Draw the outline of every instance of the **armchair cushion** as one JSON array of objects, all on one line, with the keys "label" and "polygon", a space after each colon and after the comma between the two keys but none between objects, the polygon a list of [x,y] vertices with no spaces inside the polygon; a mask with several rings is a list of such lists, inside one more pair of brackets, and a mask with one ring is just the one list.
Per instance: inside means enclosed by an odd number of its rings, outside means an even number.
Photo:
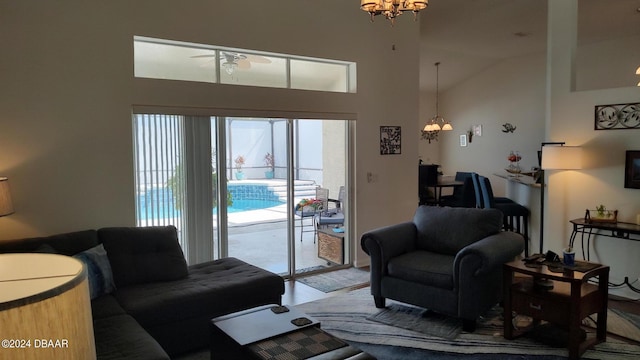
[{"label": "armchair cushion", "polygon": [[413,221],[417,229],[416,247],[422,250],[454,256],[464,247],[488,236],[500,232],[503,224],[503,215],[499,210],[493,209],[459,208],[420,206],[415,213]]},{"label": "armchair cushion", "polygon": [[388,266],[388,273],[390,276],[435,287],[449,289],[453,289],[453,273],[454,267],[452,266],[454,258],[453,256],[432,253],[425,251],[413,251],[390,259]]}]

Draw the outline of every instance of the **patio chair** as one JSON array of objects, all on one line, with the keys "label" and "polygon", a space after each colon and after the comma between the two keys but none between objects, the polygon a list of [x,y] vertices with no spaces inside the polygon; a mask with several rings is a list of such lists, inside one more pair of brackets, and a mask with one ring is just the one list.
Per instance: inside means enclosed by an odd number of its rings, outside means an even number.
[{"label": "patio chair", "polygon": [[[326,203],[323,198],[323,209],[318,213],[314,216],[314,221],[316,228],[316,236],[317,234],[317,229],[321,227],[329,227],[327,226],[339,227],[344,224],[344,215],[342,205],[344,203],[345,191],[345,187],[341,185],[339,192],[338,199],[332,199],[328,197],[328,190],[327,192]],[[334,204],[334,207],[331,207],[330,204]]]},{"label": "patio chair", "polygon": [[[301,230],[300,235],[300,240],[302,243],[302,237],[304,232],[314,232],[314,242],[315,244],[316,230],[316,223],[315,216],[321,212],[328,207],[328,197],[329,189],[317,186],[315,192],[315,199],[322,201],[322,205],[316,209],[306,210],[300,206],[300,203],[296,204],[294,208],[294,214],[300,218],[300,226]],[[304,230],[305,226],[305,219],[311,218],[311,230]]]}]

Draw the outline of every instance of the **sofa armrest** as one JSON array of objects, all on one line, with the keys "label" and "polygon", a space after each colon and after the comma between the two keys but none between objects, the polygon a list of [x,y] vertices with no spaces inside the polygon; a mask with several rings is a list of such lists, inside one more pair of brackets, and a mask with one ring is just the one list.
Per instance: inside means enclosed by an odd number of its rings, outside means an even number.
[{"label": "sofa armrest", "polygon": [[[458,274],[463,275],[462,271],[468,274],[470,272],[475,276],[481,276],[491,271],[496,268],[501,268],[504,263],[511,261],[524,250],[524,239],[522,235],[514,232],[504,231],[485,238],[469,245],[462,249],[456,256],[454,262],[454,280],[459,278]],[[475,261],[471,262],[464,262],[467,264],[474,264],[472,269],[462,269],[461,266],[463,259],[469,257],[476,257]]]},{"label": "sofa armrest", "polygon": [[361,247],[371,258],[370,270],[371,276],[371,291],[373,295],[380,296],[380,283],[381,279],[387,272],[387,264],[390,258],[397,256],[415,249],[415,243],[417,235],[417,229],[413,222],[404,222],[372,230],[362,235],[361,240]]}]

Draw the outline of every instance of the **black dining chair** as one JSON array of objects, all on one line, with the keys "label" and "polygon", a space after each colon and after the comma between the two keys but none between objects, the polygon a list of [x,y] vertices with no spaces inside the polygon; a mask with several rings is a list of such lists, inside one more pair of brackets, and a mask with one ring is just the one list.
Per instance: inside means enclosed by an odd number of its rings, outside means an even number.
[{"label": "black dining chair", "polygon": [[525,257],[528,257],[529,239],[528,223],[529,215],[529,209],[522,205],[517,203],[510,199],[504,198],[510,201],[498,203],[494,197],[490,181],[487,177],[477,175],[482,202],[484,208],[494,208],[500,210],[503,214],[503,226],[504,230],[517,232],[524,236],[525,244]]},{"label": "black dining chair", "polygon": [[456,172],[455,181],[463,182],[463,185],[454,187],[452,194],[443,196],[440,199],[440,206],[461,207],[476,207],[475,191],[473,181],[471,177],[472,173],[470,172]]}]

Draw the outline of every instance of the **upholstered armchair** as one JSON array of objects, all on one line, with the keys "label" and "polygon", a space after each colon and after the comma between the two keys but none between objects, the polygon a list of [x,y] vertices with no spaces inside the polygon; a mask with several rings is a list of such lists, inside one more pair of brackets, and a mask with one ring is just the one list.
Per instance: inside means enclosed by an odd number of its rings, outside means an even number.
[{"label": "upholstered armchair", "polygon": [[463,320],[463,329],[470,332],[475,330],[476,319],[502,300],[502,267],[504,263],[512,260],[523,251],[524,240],[520,234],[502,231],[503,215],[498,209],[459,208],[419,206],[412,221],[379,228],[363,234],[361,241],[362,248],[371,258],[371,291],[377,308],[384,308],[386,298],[422,307]]}]

